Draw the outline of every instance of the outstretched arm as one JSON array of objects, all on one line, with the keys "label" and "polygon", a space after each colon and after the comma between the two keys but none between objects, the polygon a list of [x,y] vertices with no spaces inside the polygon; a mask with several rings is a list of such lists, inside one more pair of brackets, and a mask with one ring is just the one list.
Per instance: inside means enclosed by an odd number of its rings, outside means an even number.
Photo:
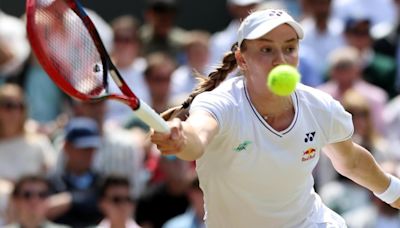
[{"label": "outstretched arm", "polygon": [[218,129],[218,123],[210,114],[204,111],[197,111],[192,113],[186,121],[181,121],[177,118],[168,122],[171,130],[170,134],[166,134],[157,132],[154,132],[151,137],[152,142],[155,143],[163,155],[175,155],[184,160],[192,161],[197,159],[203,155],[206,146],[215,135]]},{"label": "outstretched arm", "polygon": [[[330,158],[334,167],[339,173],[364,187],[377,194],[380,194],[386,191],[391,181],[393,181],[382,169],[377,163],[369,151],[350,140],[349,140],[329,145],[325,151],[326,155]],[[391,202],[392,207],[400,208],[400,200],[398,197],[395,202]],[[397,195],[400,196],[400,189],[398,189]]]}]

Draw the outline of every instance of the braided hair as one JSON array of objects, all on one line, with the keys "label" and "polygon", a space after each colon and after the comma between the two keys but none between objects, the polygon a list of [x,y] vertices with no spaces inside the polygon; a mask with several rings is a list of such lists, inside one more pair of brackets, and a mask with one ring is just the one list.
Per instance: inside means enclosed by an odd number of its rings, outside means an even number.
[{"label": "braided hair", "polygon": [[181,105],[168,109],[160,115],[166,120],[170,120],[178,116],[184,112],[188,110],[192,102],[196,96],[206,91],[211,91],[219,85],[223,81],[227,78],[228,74],[232,72],[237,66],[237,62],[235,56],[235,52],[239,44],[236,43],[232,45],[231,51],[225,54],[222,60],[222,64],[209,74],[208,77],[205,77],[196,71],[194,72],[199,82],[197,86],[185,101]]}]

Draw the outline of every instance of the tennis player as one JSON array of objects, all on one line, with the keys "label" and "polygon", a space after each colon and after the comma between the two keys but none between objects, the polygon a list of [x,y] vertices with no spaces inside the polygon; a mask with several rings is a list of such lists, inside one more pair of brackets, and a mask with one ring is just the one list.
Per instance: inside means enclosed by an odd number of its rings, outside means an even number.
[{"label": "tennis player", "polygon": [[[184,121],[175,118],[170,122],[171,134],[153,133],[152,140],[163,154],[174,154],[184,160],[196,160],[198,174],[205,201],[207,228],[234,227],[346,227],[345,221],[337,214],[325,206],[313,188],[314,183],[312,172],[318,161],[321,149],[327,147],[326,153],[338,172],[373,192],[384,201],[397,208],[400,206],[400,180],[383,172],[369,152],[365,149],[351,141],[353,130],[352,118],[337,101],[323,92],[300,84],[290,96],[281,97],[272,94],[266,86],[266,76],[273,67],[282,64],[298,65],[299,41],[304,35],[301,26],[285,11],[268,9],[254,12],[245,19],[238,30],[238,41],[230,53],[224,56],[222,65],[209,75],[180,107],[170,110],[168,114],[172,117],[190,106],[190,116]],[[228,73],[234,70],[238,65],[244,75],[225,80]]]}]

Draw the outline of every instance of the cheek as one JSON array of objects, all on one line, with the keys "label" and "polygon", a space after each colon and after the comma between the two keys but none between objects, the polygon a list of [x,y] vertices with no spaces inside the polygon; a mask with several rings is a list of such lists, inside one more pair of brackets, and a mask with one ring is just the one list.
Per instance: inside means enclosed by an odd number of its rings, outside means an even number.
[{"label": "cheek", "polygon": [[246,61],[246,68],[248,72],[252,75],[265,75],[272,67],[272,62],[270,58],[263,56],[258,56],[260,57],[251,58],[250,60]]},{"label": "cheek", "polygon": [[287,60],[287,64],[297,67],[298,67],[299,63],[299,58],[298,53],[296,53],[288,56],[286,62]]}]

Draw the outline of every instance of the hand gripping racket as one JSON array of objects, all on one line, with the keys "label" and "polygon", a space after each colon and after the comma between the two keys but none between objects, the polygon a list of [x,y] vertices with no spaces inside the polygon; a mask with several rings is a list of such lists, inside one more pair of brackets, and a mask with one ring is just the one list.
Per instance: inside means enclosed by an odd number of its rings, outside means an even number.
[{"label": "hand gripping racket", "polygon": [[[138,117],[156,131],[161,132],[169,132],[169,128],[165,121],[150,107],[136,96],[127,85],[112,62],[93,23],[77,0],[27,0],[26,7],[27,27],[28,38],[31,44],[32,49],[41,65],[57,86],[70,96],[83,101],[92,101],[104,99],[115,99],[124,103],[130,106]],[[119,88],[122,94],[109,93],[109,83],[113,81]]]}]

